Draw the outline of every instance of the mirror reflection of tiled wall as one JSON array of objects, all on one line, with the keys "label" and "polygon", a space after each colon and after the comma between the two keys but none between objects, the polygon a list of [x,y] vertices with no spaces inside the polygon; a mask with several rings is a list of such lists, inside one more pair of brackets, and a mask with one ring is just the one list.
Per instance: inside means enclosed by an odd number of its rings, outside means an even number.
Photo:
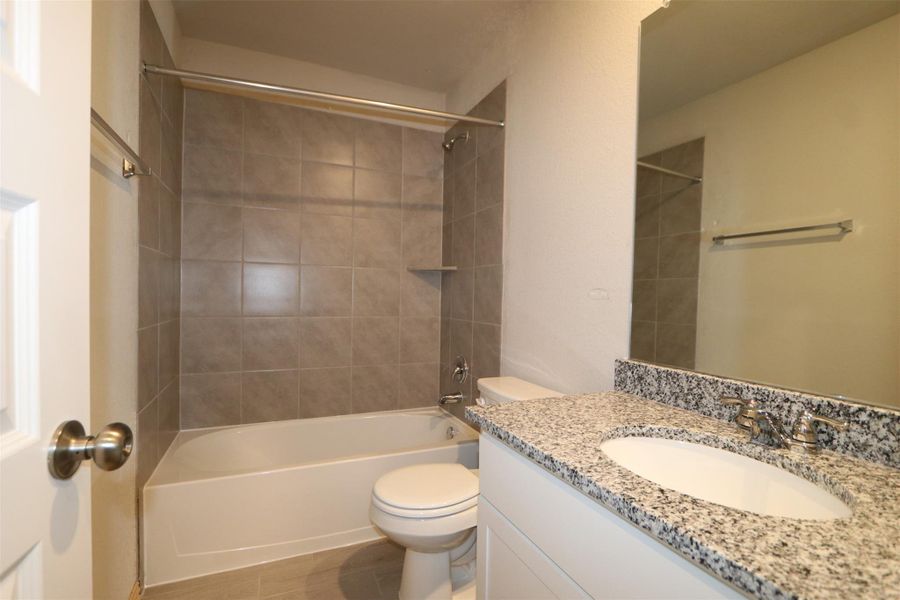
[{"label": "mirror reflection of tiled wall", "polygon": [[[631,358],[684,368],[695,368],[695,355],[702,195],[702,185],[645,168],[637,167],[635,241],[631,350]],[[639,161],[695,176],[702,176],[704,142],[701,138],[643,157]]]}]

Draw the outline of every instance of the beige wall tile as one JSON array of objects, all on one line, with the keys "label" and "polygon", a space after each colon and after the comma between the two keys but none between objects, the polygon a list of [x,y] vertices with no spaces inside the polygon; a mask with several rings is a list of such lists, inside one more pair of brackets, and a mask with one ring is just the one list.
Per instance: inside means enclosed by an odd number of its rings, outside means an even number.
[{"label": "beige wall tile", "polygon": [[500,375],[500,359],[501,329],[499,325],[483,323],[473,323],[473,352],[471,365],[473,381],[483,377],[495,377]]},{"label": "beige wall tile", "polygon": [[397,408],[398,379],[396,365],[388,366],[374,366],[362,367],[356,366],[352,368],[352,412],[357,413],[391,410]]},{"label": "beige wall tile", "polygon": [[683,279],[658,279],[658,303],[656,320],[660,322],[679,324],[696,324],[697,316],[698,288],[698,282],[696,278],[687,278]]},{"label": "beige wall tile", "polygon": [[186,89],[185,94],[185,126],[184,135],[186,143],[232,149],[240,149],[243,129],[243,116],[242,97],[193,89]]},{"label": "beige wall tile", "polygon": [[401,316],[416,317],[436,317],[440,315],[441,284],[442,275],[437,272],[407,272],[401,272],[401,295],[400,312]]},{"label": "beige wall tile", "polygon": [[403,364],[398,367],[398,403],[397,408],[414,408],[436,405],[439,394],[439,365],[435,363],[421,363],[417,364]]},{"label": "beige wall tile", "polygon": [[158,197],[160,185],[156,177],[140,177],[138,181],[138,237],[140,245],[157,250],[159,249],[159,202]]},{"label": "beige wall tile", "polygon": [[140,76],[139,116],[139,134],[138,153],[150,168],[153,173],[159,173],[161,165],[162,146],[161,111],[157,98],[152,93],[145,77]]},{"label": "beige wall tile", "polygon": [[659,223],[660,227],[660,235],[664,236],[676,234],[700,231],[701,221],[702,185],[691,185],[685,188],[663,194],[660,201]]},{"label": "beige wall tile", "polygon": [[162,253],[169,256],[181,256],[182,208],[181,203],[176,195],[164,186],[159,186],[159,248]]},{"label": "beige wall tile", "polygon": [[138,330],[137,387],[138,411],[148,405],[157,395],[159,388],[158,368],[159,364],[158,326],[154,325]]},{"label": "beige wall tile", "polygon": [[699,232],[662,237],[659,242],[659,277],[667,278],[697,277],[699,272],[699,258],[700,236]]},{"label": "beige wall tile", "polygon": [[243,260],[257,262],[282,263],[298,263],[300,256],[300,217],[299,212],[267,209],[243,208]]},{"label": "beige wall tile", "polygon": [[402,178],[399,172],[394,173],[361,169],[355,169],[354,176],[354,216],[364,218],[396,220],[400,218],[400,213],[402,189]]},{"label": "beige wall tile", "polygon": [[692,369],[694,365],[696,333],[696,326],[664,323],[658,323],[655,361],[666,365]]},{"label": "beige wall tile", "polygon": [[337,267],[302,266],[301,271],[301,316],[350,316],[352,307],[352,280],[353,270],[349,268]]},{"label": "beige wall tile", "polygon": [[[474,212],[475,208],[476,168],[476,161],[471,161],[457,168],[454,168],[452,219],[455,221]],[[454,149],[454,153],[461,146],[457,145]]]},{"label": "beige wall tile", "polygon": [[330,214],[348,216],[352,215],[353,209],[353,169],[349,167],[310,162],[304,162],[302,168],[302,179],[301,183],[302,207],[304,211],[322,214]]},{"label": "beige wall tile", "polygon": [[183,228],[183,254],[185,259],[239,261],[242,254],[242,230],[241,209],[237,207],[206,204],[186,203],[183,208],[184,219]]},{"label": "beige wall tile", "polygon": [[203,261],[186,261],[182,261],[182,314],[186,316],[232,316],[241,314],[241,264]]},{"label": "beige wall tile", "polygon": [[635,239],[634,250],[634,279],[655,279],[658,275],[658,270],[659,238]]},{"label": "beige wall tile", "polygon": [[451,315],[453,319],[464,320],[472,320],[474,317],[474,269],[462,269],[453,273],[451,277],[450,292]]},{"label": "beige wall tile", "polygon": [[303,215],[301,229],[302,229],[300,258],[302,265],[352,266],[352,249],[353,221],[351,217],[331,215],[323,215],[307,213]]},{"label": "beige wall tile", "polygon": [[351,365],[351,342],[352,320],[344,317],[304,317],[299,319],[299,364],[301,368],[330,367],[347,366]]},{"label": "beige wall tile", "polygon": [[659,213],[659,194],[640,197],[636,199],[635,227],[635,237],[638,239],[652,237],[658,237],[660,232]]},{"label": "beige wall tile", "polygon": [[474,262],[475,234],[475,217],[471,214],[452,223],[452,248],[451,261],[453,265],[462,268],[469,268],[473,266]]},{"label": "beige wall tile", "polygon": [[137,413],[137,429],[135,443],[137,450],[137,467],[136,486],[139,491],[149,478],[158,463],[159,430],[158,407],[155,399]]},{"label": "beige wall tile", "polygon": [[186,374],[181,376],[181,424],[184,429],[240,424],[241,373],[209,373],[207,374]]},{"label": "beige wall tile", "polygon": [[243,270],[243,315],[248,316],[296,316],[299,312],[299,275],[298,266],[257,263],[244,263]]},{"label": "beige wall tile", "polygon": [[159,395],[157,399],[158,407],[158,459],[160,459],[174,440],[180,428],[180,386],[178,380],[173,380]]},{"label": "beige wall tile", "polygon": [[353,319],[352,362],[353,366],[361,366],[391,364],[396,364],[398,359],[399,327],[399,319],[395,317],[361,317]]},{"label": "beige wall tile", "polygon": [[633,321],[631,329],[630,350],[630,358],[654,362],[656,353],[656,322]]},{"label": "beige wall tile", "polygon": [[368,267],[394,267],[401,266],[402,261],[401,248],[401,226],[399,221],[394,221],[377,219],[354,219],[354,265]]},{"label": "beige wall tile", "polygon": [[260,154],[253,154],[245,152],[243,158],[243,178],[242,191],[244,205],[268,208],[299,209],[300,203],[300,165],[299,160]]},{"label": "beige wall tile", "polygon": [[242,319],[237,317],[230,318],[183,318],[181,328],[182,362],[181,367],[182,373],[194,373],[236,371],[241,370]]},{"label": "beige wall tile", "polygon": [[399,316],[401,277],[401,271],[394,269],[355,268],[354,272],[353,295],[353,316]]},{"label": "beige wall tile", "polygon": [[259,370],[296,369],[298,364],[299,348],[297,318],[264,317],[262,318],[243,318],[242,368],[246,371]]},{"label": "beige wall tile", "polygon": [[159,299],[161,254],[148,248],[140,247],[139,252],[138,279],[138,328],[159,323]]},{"label": "beige wall tile", "polygon": [[485,267],[479,267],[474,270],[474,321],[497,324],[501,323],[503,280],[502,266],[496,265]]},{"label": "beige wall tile", "polygon": [[242,378],[241,418],[243,423],[248,423],[283,420],[299,418],[299,383],[297,370],[283,371],[243,372]]},{"label": "beige wall tile", "polygon": [[456,357],[462,355],[471,361],[473,354],[473,323],[469,320],[454,320],[450,320],[450,359],[451,363],[455,362]]},{"label": "beige wall tile", "polygon": [[293,106],[244,98],[244,123],[243,148],[246,152],[273,155],[299,159],[301,147],[302,110]]},{"label": "beige wall tile", "polygon": [[329,114],[318,111],[305,111],[303,118],[303,159],[308,160],[353,166],[354,162],[354,148],[356,121],[347,117]]},{"label": "beige wall tile", "polygon": [[180,355],[180,321],[176,319],[159,324],[159,389],[164,388],[177,379],[179,373]]},{"label": "beige wall tile", "polygon": [[160,321],[165,321],[180,317],[179,307],[180,305],[180,278],[181,262],[178,257],[161,256],[159,264],[160,268],[159,293],[159,317]]},{"label": "beige wall tile", "polygon": [[657,309],[657,280],[652,279],[650,280],[636,280],[633,282],[632,299],[632,319],[636,321],[655,321]]},{"label": "beige wall tile", "polygon": [[236,205],[242,204],[242,192],[241,188],[243,156],[241,151],[184,144],[183,201],[188,202],[201,202]]},{"label": "beige wall tile", "polygon": [[427,177],[412,175],[404,175],[402,192],[405,215],[416,214],[436,214],[441,215],[443,211],[443,180],[438,177]]},{"label": "beige wall tile", "polygon": [[440,355],[440,318],[409,318],[403,317],[400,321],[399,356],[399,363],[419,363],[424,362],[435,363],[439,361]]},{"label": "beige wall tile", "polygon": [[438,266],[442,264],[442,250],[441,246],[442,230],[440,214],[426,214],[404,215],[402,231],[402,260],[405,265],[418,266]]},{"label": "beige wall tile", "polygon": [[476,200],[475,207],[477,211],[497,204],[501,204],[503,200],[504,182],[504,146],[500,144],[493,147],[482,153],[479,147],[476,170]]},{"label": "beige wall tile", "polygon": [[300,372],[300,416],[304,418],[319,417],[350,413],[352,409],[351,398],[351,367],[340,367],[338,368],[305,369]]},{"label": "beige wall tile", "polygon": [[356,128],[355,163],[357,167],[400,173],[402,165],[402,129],[397,126],[373,121],[359,120]]},{"label": "beige wall tile", "polygon": [[496,265],[502,264],[503,226],[503,206],[499,204],[478,212],[475,217],[475,238],[474,261],[475,266]]},{"label": "beige wall tile", "polygon": [[413,175],[421,175],[431,177],[440,175],[443,167],[444,153],[441,145],[443,138],[441,133],[409,128],[403,128],[403,173]]}]

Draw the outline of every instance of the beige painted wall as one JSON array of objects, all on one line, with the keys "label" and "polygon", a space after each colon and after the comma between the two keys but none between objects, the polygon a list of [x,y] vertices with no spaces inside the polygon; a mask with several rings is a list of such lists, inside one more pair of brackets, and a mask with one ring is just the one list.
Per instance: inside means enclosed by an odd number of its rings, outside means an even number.
[{"label": "beige painted wall", "polygon": [[661,2],[546,2],[533,4],[485,56],[448,95],[447,109],[463,113],[501,81],[507,77],[506,168],[503,315],[501,373],[518,376],[567,392],[612,389],[614,360],[628,355],[633,233],[636,129],[640,21],[660,6]]},{"label": "beige painted wall", "polygon": [[[126,180],[121,177],[121,153],[95,131],[92,138],[91,181],[91,431],[95,432],[109,422],[123,421],[136,431],[137,381],[137,179]],[[92,106],[135,148],[138,140],[138,45],[139,5],[136,0],[115,2],[93,2],[92,7]],[[93,586],[95,599],[125,600],[138,575],[137,518],[135,481],[137,461],[133,459],[116,472],[104,472],[94,468],[92,474]]]},{"label": "beige painted wall", "polygon": [[[704,135],[706,141],[697,351],[697,370],[882,403],[900,403],[900,313],[900,91],[900,15],[889,19],[641,124],[639,156]],[[857,230],[843,239],[793,245],[770,243],[715,250],[709,240],[714,234],[833,221],[853,217]]]}]

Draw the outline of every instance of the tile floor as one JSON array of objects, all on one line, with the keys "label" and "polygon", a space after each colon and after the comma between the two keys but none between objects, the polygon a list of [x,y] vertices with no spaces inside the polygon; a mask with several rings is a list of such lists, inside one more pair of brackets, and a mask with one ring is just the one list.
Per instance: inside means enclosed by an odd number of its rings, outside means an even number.
[{"label": "tile floor", "polygon": [[377,541],[369,543],[311,554],[266,564],[155,587],[145,590],[142,596],[143,600],[332,600],[395,600],[398,596],[404,549],[388,541]]}]

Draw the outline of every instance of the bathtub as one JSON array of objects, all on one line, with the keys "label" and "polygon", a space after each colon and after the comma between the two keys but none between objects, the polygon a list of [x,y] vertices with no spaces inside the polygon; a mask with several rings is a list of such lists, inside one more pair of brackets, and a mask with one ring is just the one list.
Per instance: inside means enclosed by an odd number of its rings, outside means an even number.
[{"label": "bathtub", "polygon": [[384,537],[370,524],[368,514],[371,490],[376,479],[388,471],[407,465],[432,462],[457,462],[476,469],[478,461],[477,431],[437,407],[184,431],[180,432],[143,489],[143,553],[145,586],[151,586],[372,540]]}]

